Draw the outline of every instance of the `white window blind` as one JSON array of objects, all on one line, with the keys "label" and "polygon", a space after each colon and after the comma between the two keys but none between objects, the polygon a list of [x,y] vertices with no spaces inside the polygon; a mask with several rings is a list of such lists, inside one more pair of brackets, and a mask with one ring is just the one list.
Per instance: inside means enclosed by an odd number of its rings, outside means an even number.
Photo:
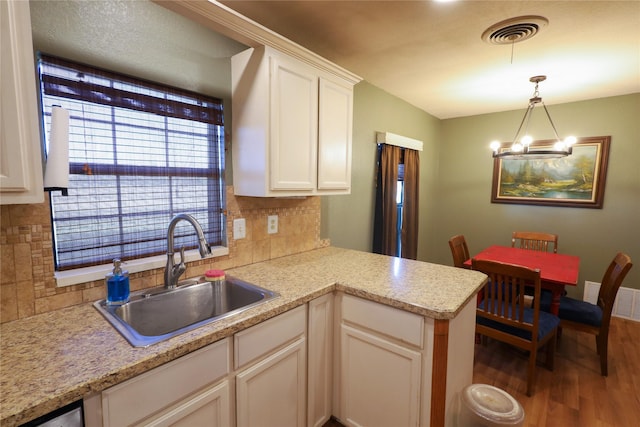
[{"label": "white window blind", "polygon": [[[171,218],[178,213],[193,214],[201,224],[208,242],[212,247],[225,245],[224,123],[221,100],[46,55],[40,55],[39,66],[43,112],[44,134],[49,137],[52,105],[59,105],[69,111],[69,166],[70,170],[68,197],[52,191],[51,200],[55,264],[58,271],[110,262],[114,258],[129,260],[167,253],[166,231]],[[192,227],[183,222],[176,229],[175,247],[196,248],[198,243]]]}]

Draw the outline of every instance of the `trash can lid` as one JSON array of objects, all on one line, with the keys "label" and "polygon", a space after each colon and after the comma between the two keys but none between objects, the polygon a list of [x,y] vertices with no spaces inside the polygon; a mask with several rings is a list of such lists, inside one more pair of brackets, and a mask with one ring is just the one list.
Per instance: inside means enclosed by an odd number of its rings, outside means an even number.
[{"label": "trash can lid", "polygon": [[501,425],[521,425],[524,420],[524,411],[519,402],[514,399],[511,395],[503,390],[493,386],[485,384],[473,384],[466,387],[462,392],[462,399],[465,405],[473,412],[485,419],[493,423]]}]

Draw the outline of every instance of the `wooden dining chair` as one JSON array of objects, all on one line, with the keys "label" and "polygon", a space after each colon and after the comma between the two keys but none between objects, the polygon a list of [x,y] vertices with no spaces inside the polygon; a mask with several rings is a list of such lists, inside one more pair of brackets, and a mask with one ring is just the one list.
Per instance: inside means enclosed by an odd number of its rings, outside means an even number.
[{"label": "wooden dining chair", "polygon": [[464,262],[470,258],[468,247],[464,235],[455,235],[449,239],[449,244],[453,258],[453,262],[455,267],[464,268]]},{"label": "wooden dining chair", "polygon": [[[633,265],[629,256],[623,253],[618,253],[608,267],[603,277],[596,304],[562,296],[560,302],[558,316],[561,320],[560,328],[568,328],[595,335],[597,352],[600,358],[601,376],[608,376],[608,339],[611,316],[617,293],[625,277]],[[551,299],[550,295],[542,295],[541,310],[550,311]]]},{"label": "wooden dining chair", "polygon": [[549,247],[552,243],[554,253],[557,253],[558,245],[558,236],[555,234],[538,232],[516,231],[512,233],[512,247],[518,247],[524,249],[548,252]]},{"label": "wooden dining chair", "polygon": [[[540,298],[541,286],[540,271],[521,266],[490,261],[472,259],[472,268],[488,275],[490,280],[485,284],[483,300],[478,304],[476,312],[476,333],[488,337],[493,338],[528,351],[527,384],[526,392],[528,396],[532,395],[535,383],[537,355],[539,347],[547,346],[545,365],[550,370],[554,370],[556,336],[560,321],[557,316],[540,310]],[[532,286],[534,290],[533,306],[529,307],[525,302],[525,286]]]}]

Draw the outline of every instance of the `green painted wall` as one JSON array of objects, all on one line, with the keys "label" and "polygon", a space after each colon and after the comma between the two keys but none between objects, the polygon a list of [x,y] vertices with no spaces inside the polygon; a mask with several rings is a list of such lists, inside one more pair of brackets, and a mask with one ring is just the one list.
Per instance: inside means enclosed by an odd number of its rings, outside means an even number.
[{"label": "green painted wall", "polygon": [[[623,286],[640,289],[640,122],[640,94],[636,94],[549,106],[550,113],[560,133],[581,136],[599,136],[608,135],[612,137],[603,209],[595,209],[495,204],[490,203],[493,161],[488,146],[492,139],[507,141],[512,139],[524,111],[520,110],[445,120],[440,120],[363,81],[356,86],[354,96],[354,128],[352,194],[347,196],[322,197],[322,236],[330,239],[332,245],[366,251],[371,249],[375,182],[375,131],[388,131],[424,141],[426,150],[421,153],[420,219],[418,260],[453,265],[447,241],[453,234],[465,234],[472,254],[491,244],[510,245],[511,232],[515,230],[549,231],[558,234],[560,252],[578,255],[581,259],[579,286],[568,291],[572,296],[582,296],[584,280],[599,282],[607,266],[617,251],[627,252],[636,263]],[[538,140],[553,137],[549,124],[541,119],[542,111],[536,111],[531,130]]]},{"label": "green painted wall", "polygon": [[[603,209],[594,209],[497,204],[490,203],[493,163],[488,145],[492,139],[511,141],[524,110],[506,112],[446,120],[442,121],[442,144],[438,182],[439,189],[436,220],[436,235],[438,252],[428,260],[449,265],[452,259],[446,243],[450,236],[461,233],[465,235],[472,253],[492,244],[509,245],[511,232],[515,230],[545,231],[559,234],[559,251],[581,257],[579,287],[568,292],[581,297],[584,280],[599,282],[616,252],[623,251],[629,254],[636,264],[627,277],[623,286],[640,289],[640,140],[640,94],[630,95],[548,106],[549,111],[560,133],[581,136],[612,136]],[[549,124],[537,124],[531,129],[537,140],[553,137]],[[543,111],[537,111],[533,114],[543,115]]]},{"label": "green painted wall", "polygon": [[352,185],[351,194],[347,196],[332,196],[322,197],[322,219],[321,236],[330,238],[331,245],[365,251],[371,251],[375,194],[376,131],[389,132],[423,141],[424,149],[420,154],[420,213],[418,258],[424,260],[436,251],[435,244],[436,211],[432,207],[436,199],[438,168],[438,154],[441,124],[440,120],[364,81],[355,86],[354,98]]}]

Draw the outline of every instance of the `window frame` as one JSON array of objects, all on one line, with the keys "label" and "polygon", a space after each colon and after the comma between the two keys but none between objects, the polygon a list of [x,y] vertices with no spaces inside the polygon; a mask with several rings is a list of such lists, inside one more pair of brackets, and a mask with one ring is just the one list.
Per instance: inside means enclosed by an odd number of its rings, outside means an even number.
[{"label": "window frame", "polygon": [[[212,126],[220,126],[220,131],[214,132],[221,137],[220,143],[209,140],[209,144],[218,144],[219,151],[216,158],[220,157],[219,169],[216,169],[217,173],[205,175],[213,179],[217,179],[217,183],[207,184],[207,194],[210,199],[211,186],[218,187],[215,191],[219,198],[216,202],[220,209],[219,216],[215,212],[212,217],[219,234],[215,241],[221,244],[211,247],[213,256],[223,256],[229,254],[226,218],[226,198],[224,136],[224,126],[222,116],[222,101],[205,95],[192,94],[199,97],[207,98],[219,101],[219,109],[212,113],[197,108],[191,109],[189,105],[173,114],[160,114],[161,116],[205,122],[209,125],[209,134],[213,136],[211,132]],[[112,263],[105,260],[104,264],[74,267],[62,270],[57,269],[54,273],[58,287],[66,286],[94,281],[103,279],[105,274],[112,270]],[[159,240],[155,237],[156,244],[151,251],[152,255],[134,258],[124,259],[123,264],[130,273],[145,271],[163,267],[167,259],[166,253],[154,255],[160,252],[157,248]],[[126,82],[128,78],[135,82],[139,82],[151,85],[161,90],[165,88],[171,90],[175,89],[179,92],[189,92],[158,84],[85,65],[71,62],[44,54],[39,54],[40,59],[52,60],[97,70],[110,74],[118,78],[122,77]],[[45,108],[45,83],[41,81],[42,86],[39,95],[40,95],[43,131],[45,132],[47,112]],[[175,175],[157,174],[158,171],[144,165],[136,165],[132,168],[149,176],[158,176],[167,177]],[[90,167],[100,168],[111,173],[113,177],[124,176],[119,173],[113,173],[120,167],[112,165],[91,164]],[[189,262],[200,259],[198,249],[185,250],[185,261]],[[70,173],[77,173],[88,164],[81,165],[70,160]],[[55,244],[56,246],[53,212],[52,207],[52,239],[54,255],[54,259],[57,265]],[[181,212],[174,211],[174,206],[169,204],[166,212],[171,216]],[[70,96],[64,98],[79,102],[91,102],[93,101]],[[161,110],[164,105],[156,105],[151,101],[143,105]],[[172,167],[166,166],[165,170],[179,171],[182,167]],[[49,204],[53,206],[53,194],[49,195]],[[118,246],[132,244],[122,240]],[[110,126],[115,126],[116,122],[112,118]],[[169,131],[166,125],[162,128],[165,133]],[[120,185],[118,188],[116,195],[120,195]],[[156,111],[142,111],[146,113],[153,113]],[[194,114],[198,116],[194,118],[189,116]],[[215,119],[219,119],[219,123],[214,123]],[[192,172],[193,168],[185,168]],[[166,230],[163,226],[157,228]],[[174,93],[168,91],[164,93]],[[206,206],[211,206],[208,202]]]}]

